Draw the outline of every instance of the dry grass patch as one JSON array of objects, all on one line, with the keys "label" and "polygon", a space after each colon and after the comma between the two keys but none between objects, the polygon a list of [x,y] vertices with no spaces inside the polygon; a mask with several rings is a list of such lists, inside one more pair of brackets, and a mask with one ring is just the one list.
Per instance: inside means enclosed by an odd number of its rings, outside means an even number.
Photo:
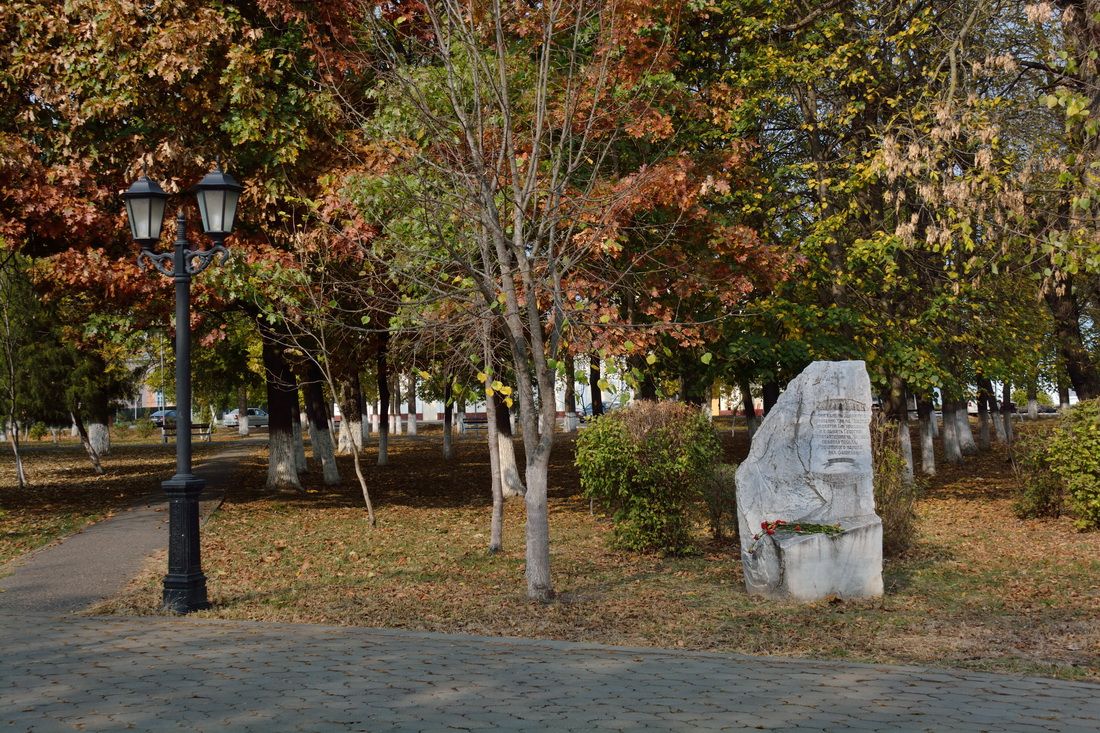
[{"label": "dry grass patch", "polygon": [[[1019,521],[1011,514],[1012,476],[1003,454],[996,452],[944,472],[918,504],[919,533],[906,556],[886,563],[887,596],[877,601],[788,605],[752,599],[744,593],[736,546],[708,540],[700,523],[698,556],[674,559],[609,551],[610,526],[579,497],[570,440],[559,442],[551,470],[551,532],[556,601],[543,607],[524,598],[522,503],[508,502],[503,554],[488,556],[489,497],[487,456],[479,441],[461,440],[459,460],[450,466],[440,459],[437,437],[396,438],[387,468],[368,465],[368,479],[381,526],[370,529],[353,479],[335,490],[313,483],[303,496],[270,496],[263,493],[264,461],[253,460],[244,480],[204,530],[204,563],[214,608],[199,616],[384,627],[810,657],[962,667],[1100,680],[1100,533],[1077,534],[1067,521]],[[159,567],[122,597],[99,609],[127,613],[159,613]],[[740,458],[747,446],[726,441],[726,460]],[[345,477],[354,477],[349,463],[342,466]]]}]

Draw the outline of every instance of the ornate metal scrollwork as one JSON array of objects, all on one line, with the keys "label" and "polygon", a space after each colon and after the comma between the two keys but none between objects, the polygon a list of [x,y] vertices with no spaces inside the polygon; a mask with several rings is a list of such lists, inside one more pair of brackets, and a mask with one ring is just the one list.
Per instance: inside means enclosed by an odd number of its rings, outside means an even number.
[{"label": "ornate metal scrollwork", "polygon": [[190,275],[195,275],[200,273],[208,267],[217,258],[216,264],[221,265],[225,263],[229,256],[229,250],[220,243],[208,249],[198,251],[186,250],[184,252],[187,271]]},{"label": "ornate metal scrollwork", "polygon": [[143,271],[147,269],[150,264],[157,270],[163,274],[170,277],[174,275],[173,266],[174,255],[171,253],[156,253],[143,248],[137,258],[137,266]]}]

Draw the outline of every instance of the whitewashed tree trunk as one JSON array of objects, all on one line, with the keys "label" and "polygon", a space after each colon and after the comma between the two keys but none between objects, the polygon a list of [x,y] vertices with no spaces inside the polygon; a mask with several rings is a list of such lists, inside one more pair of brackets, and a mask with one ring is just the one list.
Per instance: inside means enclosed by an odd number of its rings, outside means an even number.
[{"label": "whitewashed tree trunk", "polygon": [[958,421],[955,414],[955,402],[944,400],[942,409],[943,421],[942,437],[944,446],[944,458],[947,463],[957,464],[963,462],[963,456],[958,435]]},{"label": "whitewashed tree trunk", "polygon": [[350,420],[345,417],[341,422],[339,432],[340,453],[344,454],[351,453],[353,448],[361,451],[364,444],[364,432],[363,421]]},{"label": "whitewashed tree trunk", "polygon": [[109,426],[103,422],[90,422],[88,425],[88,438],[92,447],[99,456],[109,455],[111,447]]},{"label": "whitewashed tree trunk", "polygon": [[341,484],[341,479],[336,460],[330,431],[324,427],[314,424],[311,429],[311,447],[314,459],[321,464],[324,484],[332,486]]},{"label": "whitewashed tree trunk", "polygon": [[296,469],[299,472],[308,471],[308,462],[304,446],[303,428],[301,418],[294,420],[292,425],[293,437],[293,452]]},{"label": "whitewashed tree trunk", "polygon": [[921,444],[922,474],[933,477],[936,473],[936,465],[934,449],[934,428],[935,414],[930,402],[919,404],[919,413]]},{"label": "whitewashed tree trunk", "polygon": [[535,459],[527,462],[525,503],[526,509],[526,550],[525,554],[526,564],[525,572],[529,598],[545,601],[553,596],[549,559],[550,559],[547,492],[549,454],[542,456],[536,454]]},{"label": "whitewashed tree trunk", "polygon": [[389,434],[386,426],[382,426],[379,431],[378,436],[378,448],[376,465],[381,466],[388,465],[388,440]]},{"label": "whitewashed tree trunk", "polygon": [[978,415],[979,421],[978,448],[983,451],[991,449],[991,422],[988,410],[987,401],[983,398],[979,396],[979,411]]},{"label": "whitewashed tree trunk", "polygon": [[13,421],[8,435],[12,449],[15,463],[15,469],[17,481],[17,488],[24,489],[28,484],[23,460],[20,451],[20,427],[18,422]]},{"label": "whitewashed tree trunk", "polygon": [[337,437],[337,444],[336,449],[339,454],[344,455],[350,454],[351,450],[351,446],[350,427],[347,420],[344,416],[340,422]]},{"label": "whitewashed tree trunk", "polygon": [[905,408],[903,404],[901,413],[897,422],[897,429],[899,448],[905,463],[903,478],[908,483],[914,482],[914,459],[910,431]]},{"label": "whitewashed tree trunk", "polygon": [[967,408],[967,402],[961,401],[956,404],[955,416],[957,423],[958,438],[961,451],[965,455],[976,455],[979,451],[970,425]]},{"label": "whitewashed tree trunk", "polygon": [[995,433],[998,441],[1002,443],[1007,442],[1007,438],[1004,425],[1003,417],[1000,411],[996,409],[991,411],[991,416]]},{"label": "whitewashed tree trunk", "polygon": [[[294,435],[280,430],[271,432],[268,442],[269,448],[268,475],[266,484],[268,489],[281,491],[290,490],[302,490],[298,474],[295,445],[297,441]],[[300,435],[300,426],[295,432]]]}]

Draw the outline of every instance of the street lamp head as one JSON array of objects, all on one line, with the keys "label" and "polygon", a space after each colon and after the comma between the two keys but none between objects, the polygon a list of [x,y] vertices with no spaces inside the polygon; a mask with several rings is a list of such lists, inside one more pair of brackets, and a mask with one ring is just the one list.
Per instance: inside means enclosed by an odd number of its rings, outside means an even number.
[{"label": "street lamp head", "polygon": [[145,248],[156,243],[160,238],[167,195],[156,182],[143,175],[123,194],[133,239]]},{"label": "street lamp head", "polygon": [[212,170],[192,189],[195,193],[201,215],[204,232],[211,237],[223,238],[232,233],[239,195],[244,188],[232,176],[223,172],[219,164]]}]

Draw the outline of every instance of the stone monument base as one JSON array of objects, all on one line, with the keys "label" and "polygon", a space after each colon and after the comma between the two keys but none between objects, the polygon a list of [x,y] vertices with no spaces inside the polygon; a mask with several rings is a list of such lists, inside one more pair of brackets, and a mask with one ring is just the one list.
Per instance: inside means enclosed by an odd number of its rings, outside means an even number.
[{"label": "stone monument base", "polygon": [[839,535],[780,533],[762,536],[755,544],[751,553],[742,550],[743,569],[749,594],[781,600],[814,601],[833,596],[850,599],[882,596],[883,592],[882,568],[882,525],[879,516],[870,515],[830,521],[841,526],[843,530]]}]

